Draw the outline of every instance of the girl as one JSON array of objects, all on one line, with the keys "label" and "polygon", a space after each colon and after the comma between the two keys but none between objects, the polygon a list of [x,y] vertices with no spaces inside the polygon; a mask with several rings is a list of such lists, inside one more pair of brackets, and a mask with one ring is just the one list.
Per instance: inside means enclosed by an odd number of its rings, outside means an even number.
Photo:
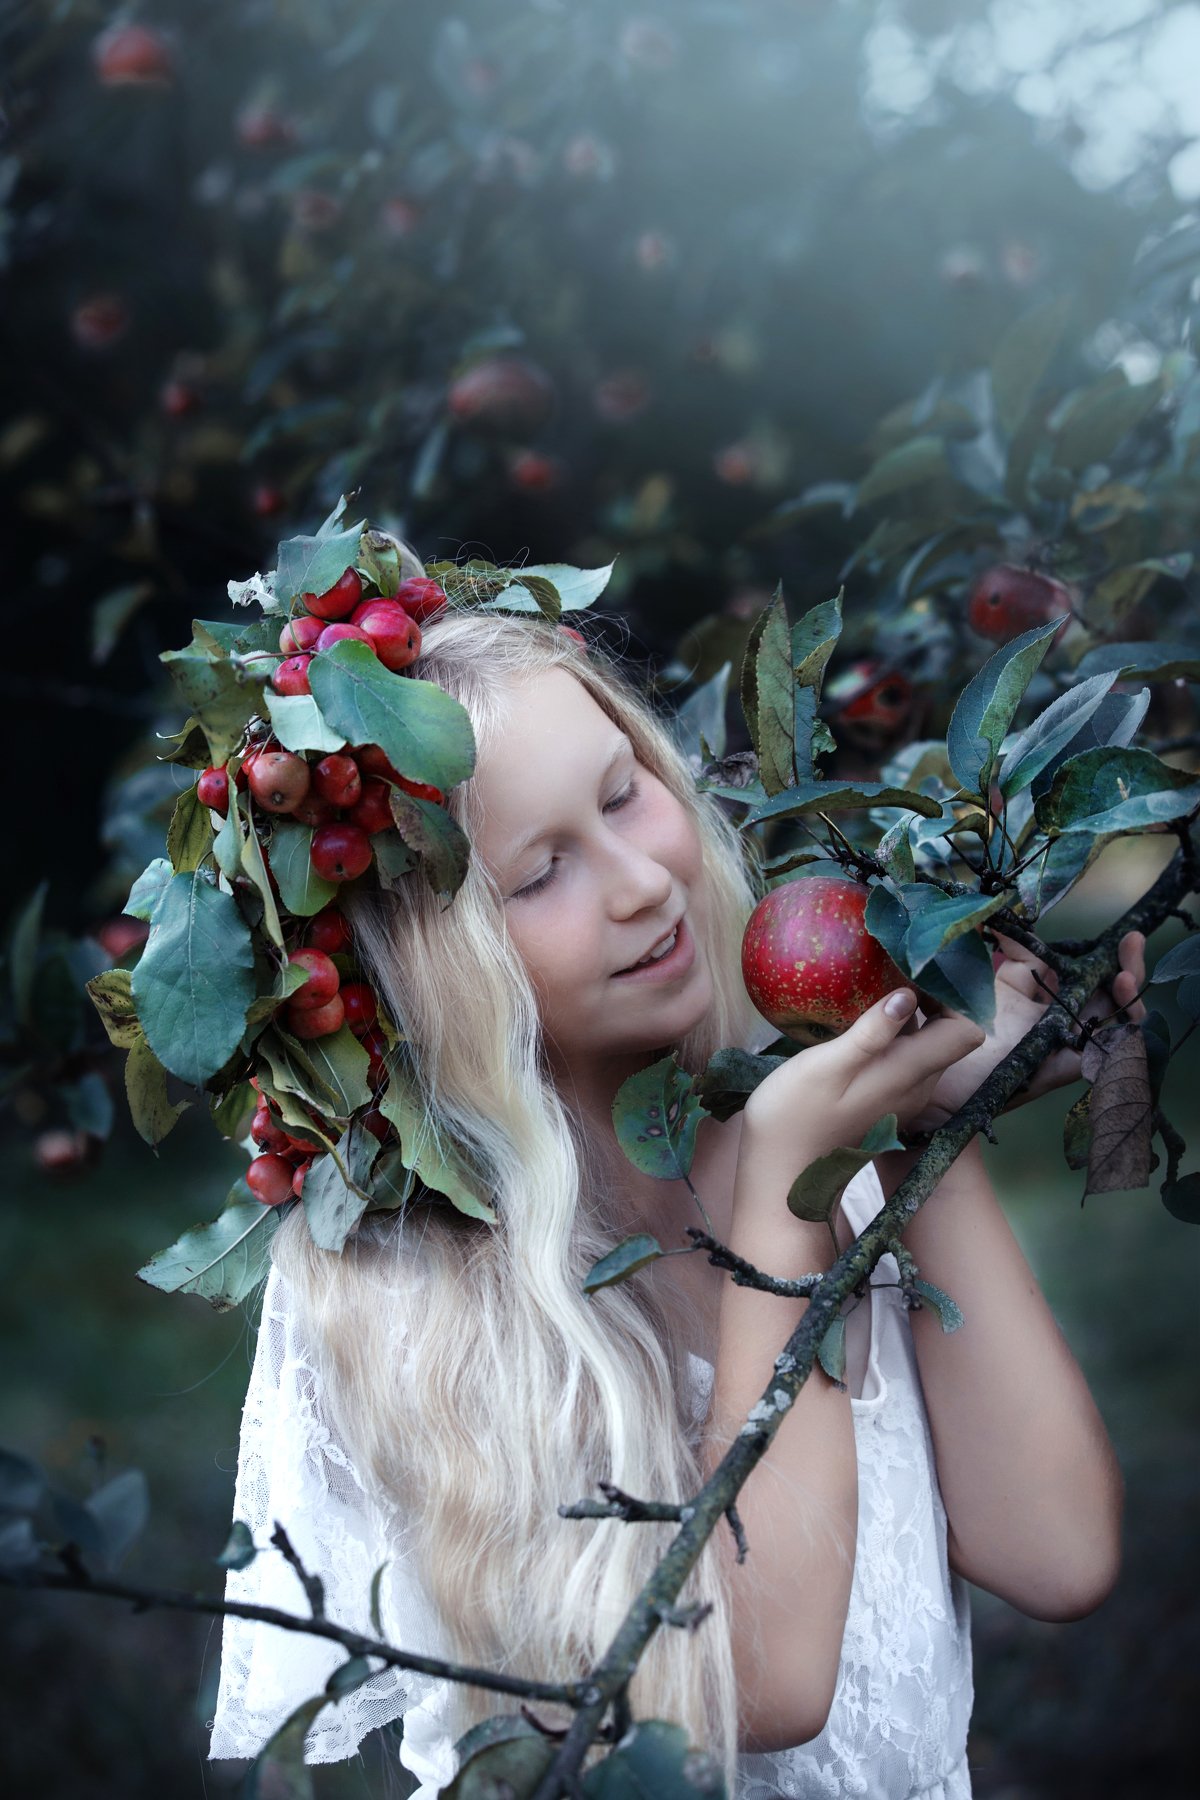
[{"label": "girl", "polygon": [[[672,1049],[693,1074],[723,1045],[760,1050],[777,1035],[751,1005],[740,978],[740,937],[764,883],[749,844],[695,781],[671,735],[617,665],[540,620],[452,612],[429,624],[413,674],[446,687],[468,710],[477,739],[477,771],[447,802],[473,845],[467,880],[447,907],[419,880],[346,897],[362,967],[409,1041],[431,1132],[483,1171],[498,1223],[472,1219],[435,1194],[401,1211],[368,1213],[340,1255],[315,1248],[298,1207],[277,1230],[243,1427],[235,1510],[264,1545],[277,1518],[326,1590],[327,1616],[370,1631],[367,1590],[379,1564],[382,1634],[401,1647],[511,1674],[568,1680],[598,1660],[677,1527],[561,1518],[557,1509],[611,1481],[636,1496],[684,1499],[705,1482],[746,1418],[806,1304],[736,1286],[702,1254],[674,1254],[589,1297],[581,1286],[593,1262],[634,1230],[675,1248],[701,1219],[686,1184],[643,1178],[618,1150],[610,1110],[622,1081]],[[628,1690],[633,1717],[674,1719],[718,1758],[731,1797],[858,1795],[951,1800],[970,1794],[965,1743],[971,1698],[968,1578],[1043,1620],[1077,1618],[1100,1604],[1118,1572],[1121,1487],[1115,1457],[1086,1386],[999,1208],[972,1146],[905,1233],[923,1276],[955,1297],[967,1323],[948,1338],[930,1313],[903,1310],[890,1256],[849,1316],[846,1387],[815,1369],[738,1501],[750,1554],[739,1566],[729,1530],[714,1533],[678,1599],[713,1605],[698,1631],[657,1631]],[[907,993],[879,1003],[838,1041],[799,1053],[770,1074],[739,1115],[701,1123],[691,1179],[722,1242],[770,1274],[791,1277],[831,1266],[829,1233],[790,1214],[785,1194],[799,1168],[892,1111],[908,1129],[925,1130],[955,1108],[1043,1010],[1048,973],[1015,950],[999,970],[996,1026],[988,1036],[955,1014],[919,1023]],[[429,1800],[454,1777],[456,1737],[517,1698],[417,1673],[389,1669],[305,1719],[309,1762],[351,1755],[365,1731],[404,1714],[400,1758]],[[344,1657],[335,1646],[227,1617],[211,1757],[250,1756]],[[892,1152],[846,1186],[835,1222],[844,1247],[876,1213],[916,1154]],[[296,1575],[270,1550],[228,1577],[227,1596],[298,1608]],[[1112,994],[1091,1004],[1141,1017],[1142,940],[1129,934]],[[1061,1051],[1023,1099],[1078,1076],[1078,1056]],[[538,1720],[562,1727],[568,1710],[536,1703]]]}]

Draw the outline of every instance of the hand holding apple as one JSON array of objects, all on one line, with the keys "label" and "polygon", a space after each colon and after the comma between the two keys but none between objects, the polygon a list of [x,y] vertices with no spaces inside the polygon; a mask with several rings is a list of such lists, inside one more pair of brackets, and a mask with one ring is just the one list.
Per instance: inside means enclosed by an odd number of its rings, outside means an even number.
[{"label": "hand holding apple", "polygon": [[760,1012],[783,1033],[808,1046],[823,1042],[846,1030],[866,1009],[894,989],[912,985],[863,922],[869,891],[862,883],[843,876],[813,876],[788,882],[771,890],[756,906],[746,926],[742,946],[742,975],[750,997]]}]

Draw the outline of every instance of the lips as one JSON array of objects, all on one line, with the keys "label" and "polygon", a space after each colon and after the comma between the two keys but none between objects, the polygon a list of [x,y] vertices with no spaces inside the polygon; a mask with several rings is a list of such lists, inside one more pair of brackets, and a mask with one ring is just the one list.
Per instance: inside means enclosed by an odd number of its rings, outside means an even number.
[{"label": "lips", "polygon": [[646,949],[633,965],[629,965],[615,972],[619,974],[629,973],[642,962],[643,958],[649,956],[651,952],[659,948],[670,939],[679,929],[683,915],[681,914],[671,927],[657,937]]}]

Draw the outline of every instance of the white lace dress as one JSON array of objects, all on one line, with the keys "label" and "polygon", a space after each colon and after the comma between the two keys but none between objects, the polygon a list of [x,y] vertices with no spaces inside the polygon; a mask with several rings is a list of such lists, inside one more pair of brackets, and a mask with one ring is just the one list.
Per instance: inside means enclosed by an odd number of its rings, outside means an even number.
[{"label": "white lace dress", "polygon": [[[856,1560],[835,1697],[826,1727],[817,1738],[788,1750],[740,1756],[735,1800],[842,1800],[971,1800],[965,1744],[973,1696],[968,1588],[947,1566],[946,1526],[907,1313],[900,1298],[895,1261],[888,1255],[873,1272],[870,1303],[856,1306],[847,1323],[848,1375],[860,1477]],[[304,1348],[296,1339],[278,1272],[271,1271],[246,1412],[277,1421],[278,1451],[239,1462],[233,1516],[248,1521],[257,1543],[268,1542],[273,1518],[282,1517],[298,1550],[337,1570],[337,1594],[366,1594],[374,1568],[391,1557],[380,1595],[383,1637],[414,1651],[441,1655],[437,1622],[412,1562],[404,1557],[402,1527],[375,1520],[351,1461],[311,1405],[312,1383]],[[327,1642],[225,1618],[221,1678],[209,1759],[252,1757],[300,1700],[318,1691],[344,1653]],[[306,1761],[325,1762],[351,1757],[366,1732],[404,1712],[400,1762],[420,1780],[411,1800],[434,1800],[456,1773],[457,1758],[443,1718],[451,1686],[433,1677],[387,1669],[338,1703],[320,1711],[306,1738]],[[305,1611],[296,1577],[275,1551],[227,1577],[227,1597]],[[871,1164],[844,1191],[842,1207],[856,1234],[876,1215],[884,1197]],[[696,1434],[708,1409],[712,1364],[693,1355],[691,1404]],[[329,1611],[344,1624],[370,1631],[365,1598]],[[295,1467],[296,1416],[305,1418],[303,1468]],[[280,1668],[281,1637],[287,1641],[286,1671]]]},{"label": "white lace dress", "polygon": [[[856,1560],[835,1696],[826,1727],[816,1739],[786,1750],[739,1757],[736,1800],[844,1800],[971,1800],[966,1738],[973,1699],[969,1589],[948,1567],[946,1517],[939,1490],[908,1315],[900,1298],[896,1260],[886,1255],[873,1273],[870,1301],[848,1317],[847,1346],[859,1481]],[[411,1800],[432,1800],[456,1771],[452,1742],[439,1725],[445,1685],[405,1715],[401,1761],[422,1780]],[[870,1163],[843,1192],[842,1209],[856,1234],[876,1215],[885,1197]],[[713,1376],[712,1364],[693,1355],[693,1411],[697,1429],[707,1410]],[[859,1393],[852,1373],[865,1362]]]}]

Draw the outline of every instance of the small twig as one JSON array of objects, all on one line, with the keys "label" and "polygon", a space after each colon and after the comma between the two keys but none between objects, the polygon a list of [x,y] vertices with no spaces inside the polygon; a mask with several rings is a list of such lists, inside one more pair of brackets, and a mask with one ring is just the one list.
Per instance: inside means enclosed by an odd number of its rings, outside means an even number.
[{"label": "small twig", "polygon": [[698,1246],[710,1252],[708,1260],[715,1266],[730,1270],[735,1284],[753,1287],[785,1297],[810,1297],[823,1278],[818,1274],[805,1275],[794,1279],[776,1278],[764,1274],[711,1236],[694,1227],[685,1227],[686,1235],[693,1238]]},{"label": "small twig", "polygon": [[295,1550],[282,1524],[276,1520],[270,1542],[280,1550],[285,1559],[295,1571],[305,1591],[314,1619],[325,1620],[324,1586],[320,1578],[307,1572],[298,1554]]}]

